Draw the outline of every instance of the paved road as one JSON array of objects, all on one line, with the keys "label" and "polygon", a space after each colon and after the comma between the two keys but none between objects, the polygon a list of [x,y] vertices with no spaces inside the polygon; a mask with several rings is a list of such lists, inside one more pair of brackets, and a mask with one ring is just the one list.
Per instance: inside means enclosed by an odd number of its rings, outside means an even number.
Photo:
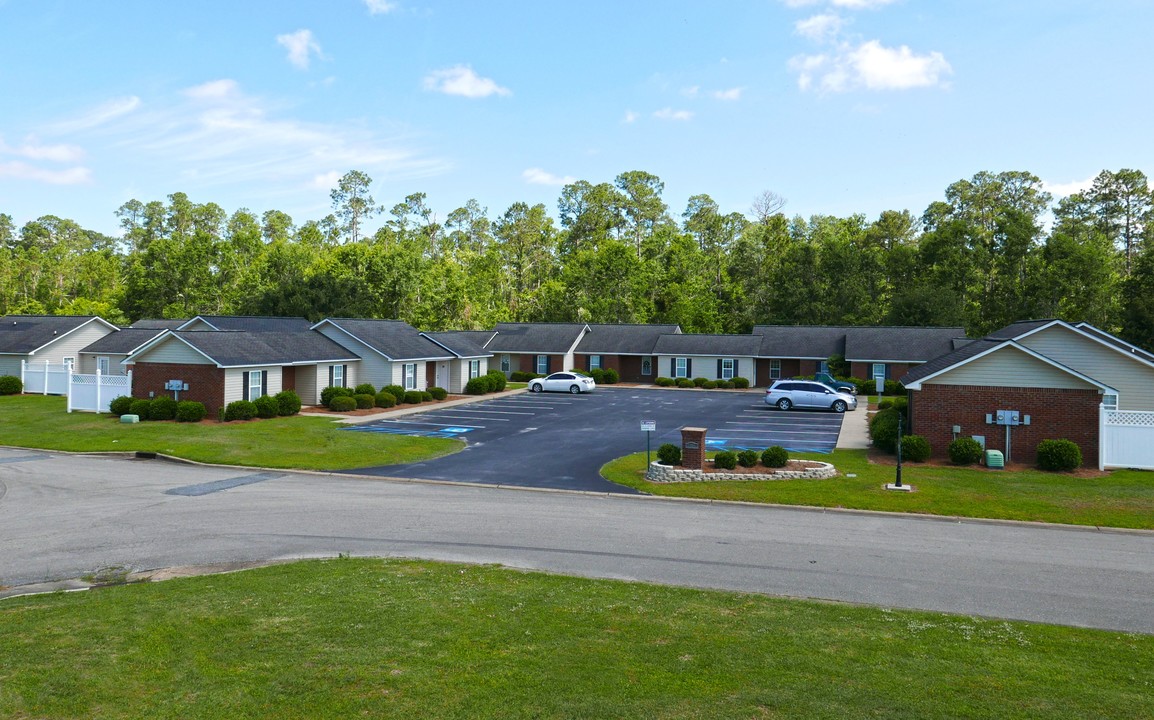
[{"label": "paved road", "polygon": [[681,444],[680,427],[687,426],[707,427],[710,450],[751,447],[761,449],[778,443],[788,449],[831,452],[837,440],[843,415],[825,412],[782,412],[766,406],[761,392],[742,393],[609,387],[587,394],[521,394],[360,425],[351,431],[460,437],[468,443],[463,452],[413,465],[365,468],[355,471],[360,474],[603,492],[635,493],[631,490],[602,480],[599,468],[614,458],[645,449],[646,435],[640,431],[640,420],[655,420],[658,429],[650,439],[654,452],[661,443]]},{"label": "paved road", "polygon": [[1154,536],[1052,528],[671,501],[634,496],[577,494],[403,483],[345,477],[208,468],[147,461],[55,456],[37,452],[0,449],[0,584],[12,585],[79,576],[102,567],[121,566],[139,570],[181,565],[251,561],[344,553],[492,563],[584,576],[627,579],[914,608],[1154,633]]}]

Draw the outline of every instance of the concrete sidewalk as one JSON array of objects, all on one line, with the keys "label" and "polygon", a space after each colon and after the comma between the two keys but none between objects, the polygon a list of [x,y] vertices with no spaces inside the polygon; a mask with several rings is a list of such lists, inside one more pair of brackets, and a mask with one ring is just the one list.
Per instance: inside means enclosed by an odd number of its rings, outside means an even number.
[{"label": "concrete sidewalk", "polygon": [[836,449],[867,449],[871,446],[868,430],[868,396],[859,396],[859,404],[857,409],[843,414],[843,421],[836,445]]}]

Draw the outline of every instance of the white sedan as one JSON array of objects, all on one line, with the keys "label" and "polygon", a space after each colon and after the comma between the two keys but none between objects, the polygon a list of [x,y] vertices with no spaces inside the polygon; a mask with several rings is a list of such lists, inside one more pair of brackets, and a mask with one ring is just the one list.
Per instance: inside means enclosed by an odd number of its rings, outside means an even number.
[{"label": "white sedan", "polygon": [[529,391],[536,393],[545,391],[558,392],[568,392],[574,394],[592,391],[596,386],[594,380],[588,376],[573,372],[557,372],[542,378],[537,378],[530,381],[528,387]]}]

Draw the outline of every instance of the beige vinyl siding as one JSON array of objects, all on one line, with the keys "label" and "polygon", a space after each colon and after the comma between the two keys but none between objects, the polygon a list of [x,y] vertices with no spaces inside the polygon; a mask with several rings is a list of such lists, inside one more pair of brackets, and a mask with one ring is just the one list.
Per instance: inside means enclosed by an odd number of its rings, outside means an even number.
[{"label": "beige vinyl siding", "polygon": [[225,390],[224,399],[225,405],[231,402],[244,399],[244,373],[255,371],[264,371],[268,374],[266,386],[268,395],[274,395],[282,390],[282,374],[280,366],[266,366],[268,367],[238,368],[229,368],[225,370]]},{"label": "beige vinyl siding", "polygon": [[404,364],[416,364],[416,374],[415,378],[417,390],[423,390],[427,389],[426,372],[427,361],[409,361],[407,362],[399,361],[392,364],[392,369],[389,384],[395,384],[404,387]]},{"label": "beige vinyl siding", "polygon": [[134,361],[145,361],[155,363],[190,364],[215,364],[200,353],[174,337],[170,336],[157,345],[141,354],[134,357]]},{"label": "beige vinyl siding", "polygon": [[1077,332],[1061,326],[1054,326],[1025,338],[1020,343],[1050,358],[1117,390],[1119,394],[1119,410],[1154,410],[1154,369],[1145,364],[1095,340],[1088,338]]},{"label": "beige vinyl siding", "polygon": [[929,380],[924,384],[1004,387],[1086,389],[1094,386],[1066,372],[1013,347],[1006,346],[991,353]]},{"label": "beige vinyl siding", "polygon": [[97,357],[107,357],[109,362],[108,375],[126,375],[126,367],[120,363],[127,357],[123,354],[95,353],[82,353],[78,359],[77,372],[84,374],[95,374],[97,367]]},{"label": "beige vinyl siding", "polygon": [[[451,376],[451,380],[450,387],[446,389],[451,393],[456,394],[462,394],[466,385],[469,380],[469,364],[473,359],[458,359],[452,361],[450,370]],[[479,375],[485,375],[489,369],[488,361],[496,358],[474,358],[480,361]]]},{"label": "beige vinyl siding", "polygon": [[21,362],[25,356],[5,355],[0,355],[0,375],[9,375],[20,378],[21,374]]},{"label": "beige vinyl siding", "polygon": [[[296,391],[304,405],[317,405],[320,401],[318,388],[319,366],[297,366],[296,371]],[[327,381],[327,364],[326,367],[324,381]]]},{"label": "beige vinyl siding", "polygon": [[[351,351],[351,354],[361,357],[355,371],[352,362],[349,368],[350,375],[355,377],[355,381],[351,378],[345,382],[350,387],[363,383],[372,383],[377,389],[392,383],[393,371],[390,362],[377,351],[330,324],[325,324],[316,330]],[[327,386],[327,368],[321,382],[321,387]]]},{"label": "beige vinyl siding", "polygon": [[192,323],[182,328],[182,331],[188,330],[189,331],[212,331],[217,329],[201,319],[195,319]]},{"label": "beige vinyl siding", "polygon": [[691,360],[692,369],[686,376],[692,378],[702,377],[711,380],[722,380],[718,372],[718,360],[731,359],[736,361],[736,367],[734,377],[742,377],[748,379],[751,385],[755,385],[756,366],[755,359],[751,357],[672,355],[659,355],[657,365],[654,369],[654,376],[675,377],[670,372],[672,359],[679,357],[685,357]]},{"label": "beige vinyl siding", "polygon": [[79,355],[81,350],[114,331],[97,321],[90,321],[85,325],[66,335],[61,336],[38,350],[29,357],[29,361],[43,363],[46,359],[51,364],[61,364],[65,357],[73,357],[79,364]]}]

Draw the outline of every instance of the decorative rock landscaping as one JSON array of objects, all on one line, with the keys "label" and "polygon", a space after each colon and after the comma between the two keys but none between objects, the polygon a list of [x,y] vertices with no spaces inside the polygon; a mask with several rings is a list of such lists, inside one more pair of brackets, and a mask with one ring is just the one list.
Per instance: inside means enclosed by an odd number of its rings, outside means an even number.
[{"label": "decorative rock landscaping", "polygon": [[690,469],[678,466],[668,466],[655,461],[651,462],[645,478],[650,482],[660,483],[681,482],[738,481],[754,481],[800,479],[827,479],[837,475],[836,467],[829,463],[814,461],[805,461],[805,469],[782,469],[758,468],[741,472],[715,472]]}]

